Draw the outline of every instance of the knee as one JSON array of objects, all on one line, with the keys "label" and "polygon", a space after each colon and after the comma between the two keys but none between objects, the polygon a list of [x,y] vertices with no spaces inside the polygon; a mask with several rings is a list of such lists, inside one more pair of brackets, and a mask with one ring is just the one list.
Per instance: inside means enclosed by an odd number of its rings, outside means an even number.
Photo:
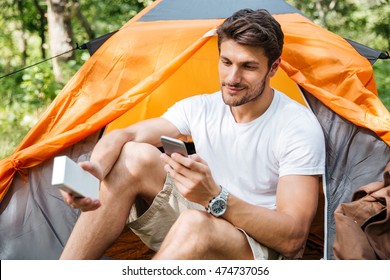
[{"label": "knee", "polygon": [[127,142],[123,147],[119,159],[119,163],[129,174],[132,178],[136,179],[142,178],[145,174],[149,174],[155,167],[161,165],[159,158],[160,152],[157,148],[149,144],[132,142]]},{"label": "knee", "polygon": [[123,183],[121,184],[126,185],[142,181],[146,176],[152,172],[151,168],[155,168],[154,165],[160,164],[159,155],[160,153],[158,149],[151,145],[142,143],[129,142],[124,145],[118,158],[111,170],[106,178],[106,182],[110,185]]},{"label": "knee", "polygon": [[195,210],[187,210],[180,215],[174,226],[175,231],[175,235],[178,240],[183,240],[187,242],[193,243],[192,245],[198,249],[198,250],[202,248],[202,244],[207,249],[208,234],[212,231],[212,225],[210,217],[206,212]]}]

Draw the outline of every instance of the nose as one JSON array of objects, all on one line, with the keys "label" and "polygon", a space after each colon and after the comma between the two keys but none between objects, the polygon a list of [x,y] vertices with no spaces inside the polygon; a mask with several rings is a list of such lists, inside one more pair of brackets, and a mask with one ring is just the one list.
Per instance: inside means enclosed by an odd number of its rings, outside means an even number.
[{"label": "nose", "polygon": [[241,81],[241,75],[239,70],[238,67],[232,66],[226,70],[226,77],[225,82],[228,84],[232,85],[239,84]]}]

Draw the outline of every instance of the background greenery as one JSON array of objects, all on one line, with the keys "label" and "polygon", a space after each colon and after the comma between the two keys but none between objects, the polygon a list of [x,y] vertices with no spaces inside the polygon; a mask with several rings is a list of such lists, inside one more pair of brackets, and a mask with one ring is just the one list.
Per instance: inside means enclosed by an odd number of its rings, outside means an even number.
[{"label": "background greenery", "polygon": [[[0,79],[0,159],[10,154],[20,142],[45,109],[65,84],[56,81],[53,74],[51,61],[48,61],[38,65],[4,78]],[[318,24],[342,36],[382,51],[390,50],[390,7],[389,0],[288,0],[287,2],[299,9]],[[47,12],[47,3],[43,0],[3,0],[0,15],[0,77],[7,74],[50,57],[49,51],[48,40],[42,43],[42,34],[47,37],[47,19],[42,12]],[[118,0],[112,1],[90,0],[69,0],[70,4],[77,3],[96,37],[118,29],[153,0]],[[390,60],[375,62],[374,69],[379,95],[386,107],[390,109]],[[67,81],[89,57],[88,51],[76,51],[74,58],[66,62],[62,68]],[[89,40],[88,34],[76,16],[70,14],[72,26],[74,42],[81,44]]]}]

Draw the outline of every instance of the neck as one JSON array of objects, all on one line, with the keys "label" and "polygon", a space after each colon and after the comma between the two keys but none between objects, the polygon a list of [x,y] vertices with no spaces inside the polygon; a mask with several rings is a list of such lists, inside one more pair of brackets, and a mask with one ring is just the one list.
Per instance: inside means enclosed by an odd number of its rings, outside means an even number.
[{"label": "neck", "polygon": [[240,106],[232,107],[231,105],[230,110],[237,124],[238,123],[246,123],[254,120],[261,116],[268,108],[272,102],[274,94],[274,90],[268,86],[261,95],[257,98],[247,103]]}]

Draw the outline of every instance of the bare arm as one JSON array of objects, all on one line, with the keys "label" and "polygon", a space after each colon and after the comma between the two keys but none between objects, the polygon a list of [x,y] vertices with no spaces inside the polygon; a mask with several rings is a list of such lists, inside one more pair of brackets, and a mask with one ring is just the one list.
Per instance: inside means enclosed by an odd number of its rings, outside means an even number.
[{"label": "bare arm", "polygon": [[161,135],[165,135],[173,137],[178,137],[180,134],[176,127],[170,122],[163,118],[153,118],[137,123],[126,128],[113,131],[101,138],[93,150],[90,161],[94,165],[94,169],[93,173],[101,180],[104,179],[109,172],[119,156],[123,146],[130,141],[148,143],[155,146],[161,146],[160,137]]},{"label": "bare arm", "polygon": [[[228,203],[228,209],[222,217],[235,226],[243,229],[251,236],[262,244],[275,250],[287,257],[294,257],[302,247],[307,238],[312,220],[316,212],[318,195],[319,180],[317,176],[290,175],[280,178],[277,189],[277,211],[250,204],[232,195],[229,196]],[[167,155],[162,155],[162,160],[168,164],[164,167],[176,181],[176,185],[181,193],[188,199],[199,203],[202,205],[207,206],[210,199],[218,194],[220,189],[212,177],[211,172],[206,163],[199,156],[195,155],[189,158],[185,158],[175,153],[170,159]]]},{"label": "bare arm", "polygon": [[[102,181],[107,176],[117,160],[121,152],[122,148],[127,142],[131,141],[147,143],[157,146],[161,146],[160,137],[162,135],[166,135],[172,137],[179,137],[180,133],[172,123],[163,118],[153,118],[135,124],[123,129],[115,130],[102,137],[96,145],[91,156],[90,161],[81,162],[79,163],[81,167],[97,177]],[[65,192],[61,191],[63,197],[66,202],[76,208],[79,208],[83,211],[89,211],[97,209],[100,205],[100,201],[87,198],[75,198]]]},{"label": "bare arm", "polygon": [[277,210],[275,211],[262,207],[249,204],[231,195],[228,202],[228,209],[223,217],[236,226],[244,229],[250,235],[261,243],[281,253],[287,257],[294,257],[300,251],[306,240],[309,232],[310,226],[316,212],[318,197],[319,180],[317,176],[290,175],[281,177],[277,188]]}]

